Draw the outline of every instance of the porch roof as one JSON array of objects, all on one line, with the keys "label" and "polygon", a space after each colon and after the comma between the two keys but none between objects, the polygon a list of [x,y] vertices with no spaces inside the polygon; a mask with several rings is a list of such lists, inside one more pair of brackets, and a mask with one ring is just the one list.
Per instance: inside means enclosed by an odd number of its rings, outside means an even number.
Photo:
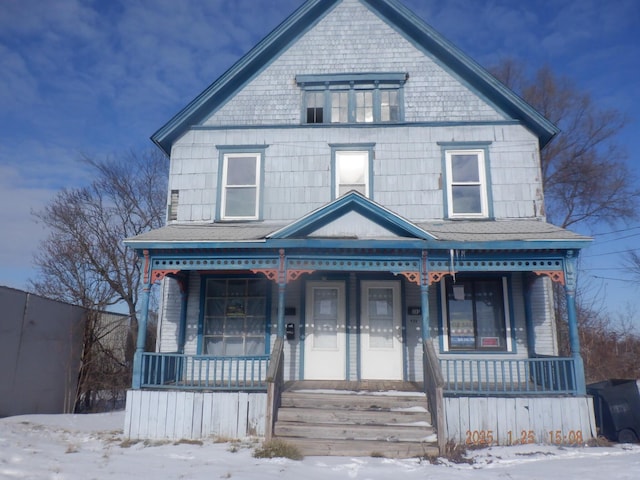
[{"label": "porch roof", "polygon": [[591,239],[545,222],[531,219],[526,220],[442,221],[416,222],[416,227],[430,234],[432,239],[413,239],[404,237],[377,239],[352,237],[344,238],[309,239],[299,238],[267,238],[273,233],[287,226],[287,223],[258,222],[246,223],[173,224],[124,240],[126,244],[135,249],[186,249],[239,247],[243,246],[276,248],[290,246],[302,247],[306,240],[316,245],[320,242],[325,242],[328,246],[337,241],[345,242],[364,241],[370,246],[376,243],[394,243],[398,247],[404,243],[413,248],[440,249],[449,248],[481,248],[486,249],[521,248],[581,248],[587,246]]}]

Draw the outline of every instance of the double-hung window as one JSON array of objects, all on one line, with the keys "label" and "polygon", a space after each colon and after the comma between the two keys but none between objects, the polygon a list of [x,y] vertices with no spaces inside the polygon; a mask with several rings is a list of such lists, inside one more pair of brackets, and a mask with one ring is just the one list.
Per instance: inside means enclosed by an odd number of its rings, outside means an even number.
[{"label": "double-hung window", "polygon": [[339,197],[347,193],[352,190],[356,190],[363,195],[370,198],[372,197],[372,172],[373,144],[340,145],[332,144],[333,176],[333,198]]},{"label": "double-hung window", "polygon": [[445,151],[446,201],[448,218],[487,218],[489,214],[488,185],[487,172],[484,149],[458,149]]},{"label": "double-hung window", "polygon": [[403,121],[403,88],[407,77],[406,73],[364,73],[360,74],[299,75],[296,79],[303,92],[302,123],[309,124],[370,123],[391,123]]},{"label": "double-hung window", "polygon": [[207,355],[226,356],[265,355],[267,299],[267,281],[263,279],[228,278],[224,279],[208,278],[204,287],[205,294],[202,353]]},{"label": "double-hung window", "polygon": [[446,349],[452,351],[511,351],[511,343],[507,288],[507,277],[479,278],[458,278],[455,282],[449,278],[443,283],[442,294],[442,302],[445,312]]},{"label": "double-hung window", "polygon": [[258,220],[261,214],[260,207],[264,149],[227,149],[223,147],[218,147],[220,152],[218,209],[217,216],[218,220]]}]

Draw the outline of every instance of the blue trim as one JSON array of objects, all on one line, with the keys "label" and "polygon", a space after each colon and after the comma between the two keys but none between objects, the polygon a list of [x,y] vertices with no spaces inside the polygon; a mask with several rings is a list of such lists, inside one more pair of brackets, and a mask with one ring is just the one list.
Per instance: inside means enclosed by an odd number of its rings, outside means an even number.
[{"label": "blue trim", "polygon": [[524,305],[527,339],[527,348],[529,357],[536,355],[535,340],[535,330],[533,322],[532,297],[532,291],[534,283],[533,279],[524,275],[521,275],[521,281],[523,285],[523,291]]},{"label": "blue trim", "polygon": [[331,199],[334,200],[337,198],[337,187],[336,178],[337,174],[336,165],[337,160],[336,153],[349,151],[356,152],[368,152],[368,198],[373,199],[374,195],[373,184],[374,186],[374,171],[373,164],[375,156],[375,143],[363,143],[345,144],[341,143],[339,144],[328,144],[331,148]]},{"label": "blue trim", "polygon": [[442,302],[442,296],[443,280],[437,283],[436,295],[437,301],[437,321],[439,344],[439,350],[441,353],[445,353],[445,341],[446,343],[445,327],[444,310]]},{"label": "blue trim", "polygon": [[299,333],[299,364],[298,379],[303,380],[304,378],[305,356],[306,324],[307,313],[306,309],[307,303],[307,282],[312,280],[312,278],[305,278],[302,282],[300,295],[301,301],[300,300]]},{"label": "blue trim", "polygon": [[[347,213],[353,211],[357,212],[369,219],[399,236],[426,240],[434,238],[418,227],[355,191],[351,191],[326,205],[316,210],[287,226],[267,236],[269,240],[290,240],[296,237],[303,237],[316,230],[328,224]],[[319,241],[324,245],[333,241],[323,239]],[[395,245],[399,240],[404,242],[404,239],[390,241]],[[314,240],[302,240],[306,244]],[[348,243],[353,245],[352,241]]]},{"label": "blue trim", "polygon": [[365,83],[370,84],[375,82],[379,82],[387,84],[397,84],[404,83],[408,77],[408,73],[404,72],[360,72],[358,73],[315,74],[307,75],[297,75],[296,80],[297,84],[303,87],[314,84],[316,85],[337,84],[348,84],[352,83],[356,84]]},{"label": "blue trim", "polygon": [[[513,273],[509,273],[504,275],[507,280],[507,297],[509,313],[510,332],[511,338],[511,349],[510,353],[518,354],[517,342],[516,321],[515,317],[514,302],[513,279]],[[519,296],[524,297],[524,291],[521,291]],[[521,286],[522,284],[522,275],[521,277]]]},{"label": "blue trim", "polygon": [[277,130],[290,130],[315,128],[379,128],[383,129],[416,127],[421,128],[425,127],[432,128],[437,128],[488,126],[516,126],[521,125],[520,121],[508,120],[460,121],[443,121],[405,122],[363,123],[299,124],[265,124],[261,125],[247,124],[223,126],[213,125],[196,125],[189,127],[189,130],[194,131],[260,130],[270,129]]},{"label": "blue trim", "polygon": [[206,286],[208,278],[212,278],[216,275],[200,275],[200,286],[199,307],[198,324],[197,337],[197,349],[196,351],[198,355],[203,355],[204,329],[204,316],[205,308],[206,290]]},{"label": "blue trim", "polygon": [[400,295],[401,320],[402,342],[402,357],[403,371],[402,373],[404,382],[408,379],[408,372],[409,374],[408,363],[409,358],[408,353],[407,333],[408,333],[406,298],[406,288],[405,290],[406,279],[399,279],[400,289],[399,295]]},{"label": "blue trim", "polygon": [[[351,299],[350,292],[350,282],[351,280],[348,275],[344,277],[345,313],[345,353],[346,357],[345,362],[345,378],[347,381],[351,379],[350,370],[351,363],[350,330],[351,323],[352,321],[350,313],[350,303]],[[359,323],[359,314],[356,319]],[[359,341],[358,343],[358,349],[359,347]],[[356,365],[358,365],[357,361]],[[356,296],[357,298],[357,291]]]},{"label": "blue trim", "polygon": [[450,249],[464,250],[468,252],[475,250],[558,250],[572,249],[577,250],[588,247],[591,243],[591,239],[577,240],[518,240],[487,242],[477,241],[473,242],[408,239],[403,238],[387,240],[378,240],[300,239],[275,238],[266,240],[246,241],[177,242],[137,241],[133,240],[125,241],[126,245],[141,253],[144,250],[186,250],[190,251],[241,248],[247,252],[283,248],[287,249],[292,248],[324,249],[339,248],[351,249],[356,248],[369,248],[407,250],[428,250],[433,253],[441,252],[445,257]]}]

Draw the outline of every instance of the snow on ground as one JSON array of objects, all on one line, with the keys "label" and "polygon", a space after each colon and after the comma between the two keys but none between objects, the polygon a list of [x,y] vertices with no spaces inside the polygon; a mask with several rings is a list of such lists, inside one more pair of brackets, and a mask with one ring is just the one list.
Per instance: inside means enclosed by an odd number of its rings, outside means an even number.
[{"label": "snow on ground", "polygon": [[609,447],[560,447],[533,445],[510,447],[495,447],[468,452],[474,459],[474,464],[455,464],[442,460],[440,466],[416,459],[401,460],[361,457],[308,457],[302,461],[283,459],[254,459],[252,442],[232,443],[216,443],[212,441],[197,443],[128,442],[122,436],[123,412],[105,414],[81,415],[28,415],[0,419],[0,479],[96,480],[109,479],[248,479],[312,480],[339,479],[385,480],[390,478],[412,480],[416,479],[459,480],[473,479],[548,480],[555,478],[589,480],[640,480],[640,445],[616,445]]}]

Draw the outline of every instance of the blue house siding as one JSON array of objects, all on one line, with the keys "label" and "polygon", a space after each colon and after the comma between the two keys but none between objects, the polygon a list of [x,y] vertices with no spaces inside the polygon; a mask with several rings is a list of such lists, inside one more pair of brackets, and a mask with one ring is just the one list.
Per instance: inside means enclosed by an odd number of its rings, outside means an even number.
[{"label": "blue house siding", "polygon": [[487,147],[490,163],[492,209],[495,218],[542,218],[543,205],[536,137],[519,125],[447,126],[380,126],[325,128],[321,127],[224,129],[192,130],[177,143],[173,150],[170,189],[180,191],[180,204],[178,208],[178,222],[206,222],[215,217],[218,179],[218,144],[259,145],[269,138],[269,147],[265,156],[263,187],[263,217],[265,221],[292,221],[332,200],[332,144],[373,144],[373,180],[376,201],[413,222],[444,218],[442,148],[438,143],[454,141],[458,143],[491,142]]}]

